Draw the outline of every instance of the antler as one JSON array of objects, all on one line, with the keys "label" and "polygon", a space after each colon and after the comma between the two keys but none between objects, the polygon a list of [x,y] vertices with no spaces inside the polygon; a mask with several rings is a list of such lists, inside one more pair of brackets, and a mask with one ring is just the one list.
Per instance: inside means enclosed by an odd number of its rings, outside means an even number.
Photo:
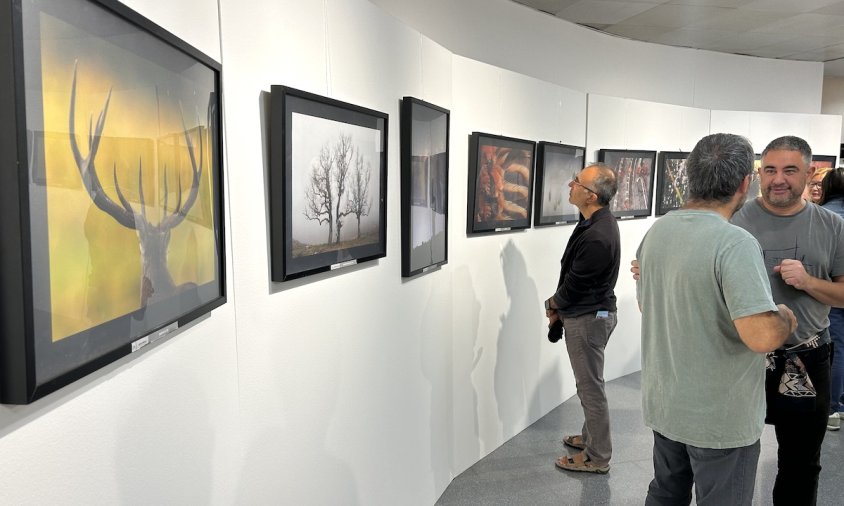
[{"label": "antler", "polygon": [[[203,143],[203,137],[201,129],[199,133],[199,163],[197,164],[196,157],[190,133],[185,123],[183,112],[182,115],[182,121],[185,139],[191,164],[192,176],[192,180],[189,195],[182,206],[182,191],[181,178],[179,175],[179,181],[178,198],[174,212],[162,219],[159,225],[160,229],[172,229],[181,223],[185,218],[197,199],[203,163],[204,154]],[[167,180],[165,171],[165,211],[167,206]],[[209,113],[209,129],[211,125],[210,120],[210,110]]]},{"label": "antler", "polygon": [[77,143],[75,128],[75,113],[77,70],[77,63],[75,63],[74,68],[70,102],[69,121],[69,133],[70,143],[75,162],[82,178],[83,185],[96,206],[108,214],[125,227],[135,229],[135,214],[128,202],[124,199],[117,186],[116,167],[114,177],[116,187],[122,206],[114,202],[105,192],[97,174],[94,162],[98,149],[109,105],[112,90],[110,88],[102,110],[99,115],[96,127],[92,132],[91,126],[92,116],[89,120],[88,145],[88,157],[83,157]]}]

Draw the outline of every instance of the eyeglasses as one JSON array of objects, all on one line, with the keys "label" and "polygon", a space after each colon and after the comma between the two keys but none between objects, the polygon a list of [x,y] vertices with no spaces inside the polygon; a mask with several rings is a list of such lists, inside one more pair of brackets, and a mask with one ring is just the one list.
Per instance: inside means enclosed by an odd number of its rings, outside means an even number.
[{"label": "eyeglasses", "polygon": [[578,180],[578,177],[575,173],[572,178],[572,182],[577,185],[592,193],[597,195],[596,191],[584,185]]},{"label": "eyeglasses", "polygon": [[808,187],[812,189],[820,189],[822,186],[822,182],[810,182],[809,184],[808,182]]}]

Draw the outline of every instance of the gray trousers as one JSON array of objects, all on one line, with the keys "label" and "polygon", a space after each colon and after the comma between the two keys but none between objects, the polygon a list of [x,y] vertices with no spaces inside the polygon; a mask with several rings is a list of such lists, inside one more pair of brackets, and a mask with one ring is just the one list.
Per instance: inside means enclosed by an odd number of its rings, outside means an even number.
[{"label": "gray trousers", "polygon": [[692,486],[694,482],[697,504],[701,506],[748,506],[752,504],[758,460],[760,453],[760,444],[758,440],[752,445],[738,448],[720,449],[699,448],[674,441],[654,431],[653,461],[655,478],[650,482],[645,506],[685,506],[690,504],[692,497]]},{"label": "gray trousers", "polygon": [[605,391],[603,374],[604,364],[604,351],[610,336],[617,324],[616,312],[610,312],[603,316],[593,312],[582,316],[564,318],[565,342],[576,382],[576,390],[584,412],[584,421],[581,433],[585,446],[586,455],[597,465],[604,466],[608,464],[612,453],[609,413]]}]

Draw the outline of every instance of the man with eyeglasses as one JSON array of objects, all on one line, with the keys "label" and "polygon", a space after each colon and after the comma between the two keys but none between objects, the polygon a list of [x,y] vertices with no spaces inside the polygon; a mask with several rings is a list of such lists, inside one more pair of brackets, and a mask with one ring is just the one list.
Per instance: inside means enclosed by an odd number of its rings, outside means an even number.
[{"label": "man with eyeglasses", "polygon": [[778,303],[787,304],[795,313],[799,327],[770,358],[766,383],[767,405],[766,422],[774,426],[778,444],[778,471],[773,492],[773,504],[778,505],[816,505],[822,441],[826,432],[830,399],[830,342],[828,314],[831,306],[844,307],[844,219],[830,211],[807,202],[802,198],[803,190],[815,171],[811,166],[811,149],[806,141],[797,137],[787,136],[773,140],[763,151],[760,173],[762,196],[746,204],[734,217],[732,222],[750,232],[761,244],[774,299]]},{"label": "man with eyeglasses", "polygon": [[612,170],[603,164],[594,164],[584,169],[569,182],[569,202],[577,207],[580,213],[580,219],[569,240],[562,258],[560,275],[556,293],[546,301],[545,306],[550,328],[561,321],[564,330],[566,347],[576,381],[577,393],[584,411],[584,422],[580,434],[565,436],[563,441],[566,445],[583,451],[570,456],[565,455],[556,460],[556,465],[564,470],[607,474],[612,451],[608,405],[605,393],[603,375],[605,346],[617,323],[614,289],[618,276],[620,260],[620,239],[617,223],[608,206],[617,190],[616,178]]}]

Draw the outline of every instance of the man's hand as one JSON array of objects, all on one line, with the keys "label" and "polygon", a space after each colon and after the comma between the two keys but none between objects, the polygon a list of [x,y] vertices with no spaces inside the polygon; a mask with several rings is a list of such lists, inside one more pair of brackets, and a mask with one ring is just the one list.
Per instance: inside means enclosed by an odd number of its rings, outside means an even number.
[{"label": "man's hand", "polygon": [[630,271],[633,273],[633,279],[637,281],[640,279],[640,268],[639,263],[637,259],[635,259],[631,261],[631,267]]},{"label": "man's hand", "polygon": [[797,322],[796,317],[792,311],[788,307],[783,304],[776,304],[780,315],[783,319],[789,323],[790,327],[789,334],[793,334],[798,326]]},{"label": "man's hand", "polygon": [[785,259],[773,269],[775,273],[779,273],[785,283],[799,290],[806,290],[811,277],[806,271],[802,263],[799,260]]},{"label": "man's hand", "polygon": [[[559,316],[555,310],[547,310],[546,313],[549,319],[548,327],[550,328],[555,322],[559,320]],[[547,313],[551,313],[550,315]]]}]

